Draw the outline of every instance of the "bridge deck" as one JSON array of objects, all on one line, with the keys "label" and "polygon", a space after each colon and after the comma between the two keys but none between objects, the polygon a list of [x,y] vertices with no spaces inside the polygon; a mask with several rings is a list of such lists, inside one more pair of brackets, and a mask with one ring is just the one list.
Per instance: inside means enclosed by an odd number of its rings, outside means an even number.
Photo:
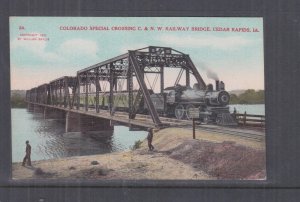
[{"label": "bridge deck", "polygon": [[[28,102],[28,103],[41,106],[75,113],[82,114],[95,117],[107,119],[126,125],[136,125],[134,126],[149,128],[149,127],[154,128],[156,127],[150,115],[137,114],[135,119],[129,119],[128,113],[124,112],[116,111],[113,116],[109,114],[111,113],[107,110],[101,110],[98,114],[94,108],[89,108],[87,112],[83,106],[79,110],[75,109],[71,109],[58,106],[48,105],[38,103]],[[230,127],[214,125],[202,124],[196,127],[197,130],[204,131],[209,131],[215,133],[219,133],[226,134],[243,137],[249,139],[254,139],[257,141],[263,141],[265,137],[265,132],[261,127],[259,131],[248,128],[240,127]],[[164,127],[177,127],[192,128],[192,120],[179,120],[172,118],[160,117],[161,122],[162,122]]]},{"label": "bridge deck", "polygon": [[[143,127],[149,127],[154,128],[156,127],[152,120],[151,115],[147,115],[137,114],[135,118],[136,119],[129,119],[128,113],[124,112],[122,112],[116,111],[112,116],[108,110],[101,110],[98,114],[94,108],[89,108],[87,112],[83,106],[79,110],[66,108],[62,106],[57,106],[49,105],[38,103],[29,102],[27,103],[55,109],[62,110],[67,112],[71,112],[90,116],[107,119],[118,122],[128,125],[133,125]],[[192,123],[191,121],[185,120],[180,120],[169,118],[160,117],[162,118],[163,127],[166,126],[173,127],[178,126],[182,126],[191,125]]]}]

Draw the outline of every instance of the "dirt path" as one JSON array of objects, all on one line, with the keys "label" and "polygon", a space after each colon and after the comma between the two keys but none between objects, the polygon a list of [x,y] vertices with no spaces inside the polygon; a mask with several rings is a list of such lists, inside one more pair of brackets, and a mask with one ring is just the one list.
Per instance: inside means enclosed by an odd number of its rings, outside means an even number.
[{"label": "dirt path", "polygon": [[195,180],[208,179],[265,179],[265,162],[264,143],[259,143],[248,140],[244,140],[240,138],[217,134],[212,134],[208,132],[197,132],[196,136],[196,140],[191,139],[191,130],[172,128],[168,128],[160,131],[154,134],[153,144],[156,150],[152,152],[148,152],[146,140],[143,142],[140,148],[134,151],[127,151],[107,154],[65,158],[41,161],[34,161],[31,167],[24,167],[19,163],[13,163],[13,179],[34,179],[38,178],[49,179],[65,178],[72,179],[175,179],[191,179]]},{"label": "dirt path", "polygon": [[69,178],[74,179],[78,178],[93,179],[211,179],[210,176],[203,172],[195,170],[188,165],[186,165],[182,162],[169,158],[164,154],[157,152],[151,152],[145,151],[133,152],[129,151],[125,152],[111,154],[75,157],[66,158],[46,161],[37,161],[32,163],[32,167],[22,167],[21,164],[13,164],[13,177],[16,179],[52,178]]}]

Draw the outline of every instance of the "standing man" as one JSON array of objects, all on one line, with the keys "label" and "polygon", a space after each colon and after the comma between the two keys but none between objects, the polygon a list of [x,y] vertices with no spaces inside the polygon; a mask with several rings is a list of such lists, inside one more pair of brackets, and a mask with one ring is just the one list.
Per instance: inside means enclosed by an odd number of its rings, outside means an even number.
[{"label": "standing man", "polygon": [[147,138],[148,142],[149,151],[153,151],[154,150],[154,146],[152,144],[153,137],[153,133],[151,128],[148,129],[148,134]]},{"label": "standing man", "polygon": [[27,159],[27,163],[30,167],[31,165],[31,147],[28,140],[26,142],[26,154],[23,160],[22,166],[26,166],[25,165]]}]

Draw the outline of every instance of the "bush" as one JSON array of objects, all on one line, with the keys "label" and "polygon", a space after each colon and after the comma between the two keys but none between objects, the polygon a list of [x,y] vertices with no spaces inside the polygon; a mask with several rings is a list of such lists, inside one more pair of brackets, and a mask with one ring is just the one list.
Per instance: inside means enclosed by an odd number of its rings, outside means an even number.
[{"label": "bush", "polygon": [[92,160],[91,165],[98,165],[100,163],[97,161],[93,161]]},{"label": "bush", "polygon": [[137,142],[136,140],[134,144],[131,148],[131,150],[135,150],[140,148],[142,143],[142,141],[138,140]]},{"label": "bush", "polygon": [[56,173],[45,172],[45,171],[40,168],[38,168],[34,170],[34,174],[38,177],[44,178],[48,178],[52,177],[56,175]]},{"label": "bush", "polygon": [[34,172],[35,175],[44,175],[45,173],[41,168],[37,168]]},{"label": "bush", "polygon": [[105,169],[99,169],[98,171],[98,175],[105,176],[109,173],[109,170]]}]

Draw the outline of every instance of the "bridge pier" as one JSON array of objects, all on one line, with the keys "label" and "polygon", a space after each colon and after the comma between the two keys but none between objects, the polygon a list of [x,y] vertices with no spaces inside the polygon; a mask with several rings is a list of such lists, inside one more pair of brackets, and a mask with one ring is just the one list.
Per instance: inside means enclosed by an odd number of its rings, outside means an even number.
[{"label": "bridge pier", "polygon": [[27,109],[29,112],[33,112],[34,110],[34,104],[28,103],[27,105]]},{"label": "bridge pier", "polygon": [[57,119],[64,120],[66,115],[65,115],[66,113],[62,110],[55,109],[53,108],[45,107],[43,112],[44,114],[44,119]]},{"label": "bridge pier", "polygon": [[43,113],[44,111],[44,107],[43,106],[35,105],[34,104],[34,108],[33,112],[36,113]]},{"label": "bridge pier", "polygon": [[68,132],[76,132],[80,131],[84,132],[91,131],[103,131],[108,130],[106,131],[111,131],[113,130],[113,126],[111,126],[110,121],[111,120],[99,118],[91,116],[80,114],[79,113],[67,112],[66,117],[66,127],[65,131]]}]

